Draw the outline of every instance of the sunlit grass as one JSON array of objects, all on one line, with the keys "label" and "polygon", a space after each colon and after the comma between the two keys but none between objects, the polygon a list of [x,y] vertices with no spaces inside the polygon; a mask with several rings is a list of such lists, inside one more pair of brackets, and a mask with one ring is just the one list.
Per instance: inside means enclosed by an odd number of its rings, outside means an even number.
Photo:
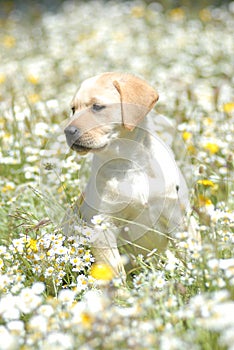
[{"label": "sunlit grass", "polygon": [[[208,349],[233,349],[234,329],[234,266],[233,245],[234,217],[233,152],[234,116],[233,61],[234,44],[233,37],[234,9],[232,3],[226,8],[205,8],[196,14],[183,7],[167,10],[157,3],[148,4],[133,1],[125,3],[102,2],[65,2],[54,12],[41,11],[39,6],[21,12],[8,8],[8,16],[0,21],[0,101],[1,105],[0,126],[0,349],[77,349],[81,350],[104,349]],[[146,79],[159,91],[160,98],[156,110],[175,121],[175,133],[181,137],[190,162],[181,166],[193,176],[189,180],[193,213],[198,221],[202,244],[190,238],[186,231],[176,233],[176,242],[170,243],[167,251],[159,256],[157,251],[150,253],[147,261],[141,256],[136,257],[136,265],[128,276],[126,288],[118,279],[113,279],[107,266],[97,266],[91,253],[89,240],[91,229],[77,221],[73,237],[65,237],[59,226],[65,210],[76,202],[83,190],[90,170],[90,157],[81,157],[67,150],[61,125],[69,115],[69,103],[81,81],[97,73],[110,70],[131,72]],[[105,222],[99,222],[96,217],[95,226],[104,228]]]}]

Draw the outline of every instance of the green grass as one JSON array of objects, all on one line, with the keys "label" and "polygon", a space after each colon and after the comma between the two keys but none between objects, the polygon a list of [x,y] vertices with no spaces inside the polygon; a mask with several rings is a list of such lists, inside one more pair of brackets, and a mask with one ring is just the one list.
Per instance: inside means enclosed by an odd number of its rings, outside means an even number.
[{"label": "green grass", "polygon": [[[194,12],[185,7],[168,10],[161,7],[133,1],[129,3],[99,2],[63,2],[54,13],[32,4],[23,11],[5,7],[5,17],[1,18],[0,53],[0,242],[0,349],[77,349],[81,350],[104,349],[199,349],[212,350],[233,349],[234,329],[234,276],[233,235],[234,222],[233,207],[233,127],[234,123],[233,56],[234,45],[233,38],[234,11],[231,3],[229,7],[209,8]],[[155,110],[174,121],[175,132],[183,141],[183,150],[188,152],[181,166],[193,176],[189,183],[193,213],[198,222],[203,244],[188,238],[187,232],[179,232],[173,245],[169,244],[168,250],[159,256],[156,251],[146,260],[140,256],[136,258],[136,267],[129,276],[126,288],[116,279],[105,282],[93,277],[92,267],[94,262],[89,241],[89,230],[78,223],[74,237],[65,237],[60,227],[61,220],[66,209],[75,203],[86,184],[89,174],[91,156],[81,157],[67,150],[61,127],[70,114],[69,103],[77,88],[84,79],[97,73],[109,70],[130,72],[146,79],[159,91],[160,99]],[[175,153],[180,153],[175,144]]]}]

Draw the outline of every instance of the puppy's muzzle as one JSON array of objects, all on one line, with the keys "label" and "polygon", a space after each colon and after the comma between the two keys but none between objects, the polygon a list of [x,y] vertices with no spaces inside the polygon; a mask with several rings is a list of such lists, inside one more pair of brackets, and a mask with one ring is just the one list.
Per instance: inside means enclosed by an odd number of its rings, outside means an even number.
[{"label": "puppy's muzzle", "polygon": [[80,131],[76,126],[70,125],[64,129],[64,134],[65,132],[67,142],[69,147],[72,148],[72,147],[78,140],[81,135]]},{"label": "puppy's muzzle", "polygon": [[73,125],[69,125],[64,129],[64,133],[65,133],[68,146],[73,150],[81,154],[85,154],[92,150],[91,144],[87,144],[87,140],[85,143],[82,139],[82,133],[80,129]]}]

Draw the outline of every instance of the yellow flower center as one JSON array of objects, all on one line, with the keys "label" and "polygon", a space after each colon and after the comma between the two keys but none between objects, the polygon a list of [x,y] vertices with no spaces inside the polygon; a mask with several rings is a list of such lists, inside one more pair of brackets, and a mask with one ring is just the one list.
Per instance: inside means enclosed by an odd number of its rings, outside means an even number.
[{"label": "yellow flower center", "polygon": [[93,321],[93,319],[88,313],[84,312],[81,314],[81,320],[82,324],[86,327],[90,327]]}]

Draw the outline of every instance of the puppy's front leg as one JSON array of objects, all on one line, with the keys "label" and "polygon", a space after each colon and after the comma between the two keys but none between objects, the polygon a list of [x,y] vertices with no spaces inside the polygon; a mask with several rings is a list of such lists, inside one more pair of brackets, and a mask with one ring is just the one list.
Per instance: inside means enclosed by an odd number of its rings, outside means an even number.
[{"label": "puppy's front leg", "polygon": [[116,239],[114,233],[109,230],[101,231],[96,233],[92,240],[91,238],[92,243],[92,247],[91,249],[95,259],[96,263],[103,263],[109,266],[113,273],[113,277],[121,278],[123,282],[126,280],[126,274],[120,254],[117,245]]}]

